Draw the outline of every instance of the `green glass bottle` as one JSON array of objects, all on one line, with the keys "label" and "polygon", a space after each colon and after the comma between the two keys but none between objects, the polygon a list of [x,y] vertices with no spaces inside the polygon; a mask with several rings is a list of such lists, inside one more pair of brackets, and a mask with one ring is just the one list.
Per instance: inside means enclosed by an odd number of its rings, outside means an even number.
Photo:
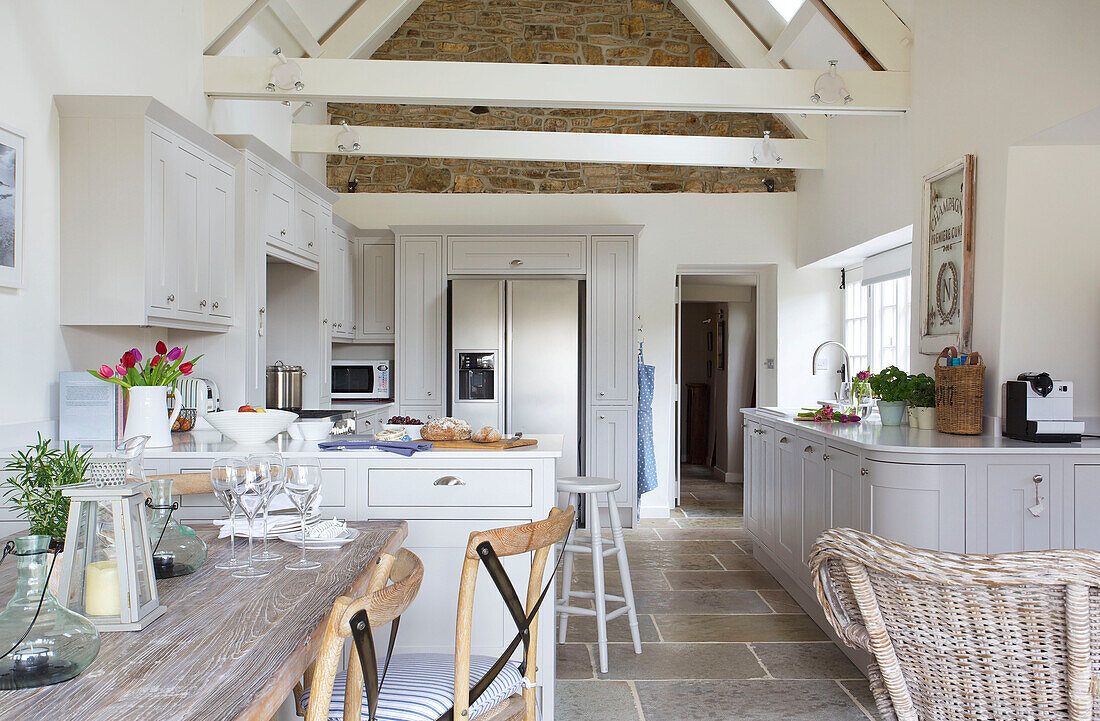
[{"label": "green glass bottle", "polygon": [[168,479],[155,479],[151,482],[151,497],[149,503],[151,510],[148,522],[149,537],[153,548],[153,565],[156,578],[161,579],[185,575],[195,572],[205,562],[207,555],[207,547],[205,542],[189,527],[178,522],[172,508],[172,481]]},{"label": "green glass bottle", "polygon": [[[61,606],[46,588],[53,555],[47,552],[51,540],[49,536],[21,536],[14,540],[17,568],[16,591],[0,615],[0,653],[9,652],[0,658],[0,690],[30,688],[58,683],[76,677],[93,662],[100,648],[99,632],[88,619]],[[56,563],[53,573],[60,573],[60,563]]]}]

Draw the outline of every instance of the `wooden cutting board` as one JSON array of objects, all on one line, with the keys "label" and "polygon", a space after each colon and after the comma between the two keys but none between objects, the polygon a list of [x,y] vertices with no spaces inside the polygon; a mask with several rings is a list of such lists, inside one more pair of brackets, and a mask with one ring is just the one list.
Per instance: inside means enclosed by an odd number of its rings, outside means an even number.
[{"label": "wooden cutting board", "polygon": [[537,439],[521,438],[520,439],[510,440],[504,439],[500,441],[489,443],[479,443],[468,440],[458,441],[431,441],[435,449],[491,450],[507,450],[515,448],[537,446]]}]

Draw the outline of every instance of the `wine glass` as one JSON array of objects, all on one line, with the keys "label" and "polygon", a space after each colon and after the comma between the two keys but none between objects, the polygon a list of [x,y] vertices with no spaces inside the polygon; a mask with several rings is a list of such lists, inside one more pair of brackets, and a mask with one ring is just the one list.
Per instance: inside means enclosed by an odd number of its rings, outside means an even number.
[{"label": "wine glass", "polygon": [[232,574],[234,578],[258,578],[268,576],[269,572],[255,567],[253,553],[255,520],[263,505],[267,496],[270,476],[261,474],[257,468],[246,461],[244,473],[237,478],[237,483],[233,484],[232,489],[237,503],[245,515],[248,522],[248,566]]},{"label": "wine glass", "polygon": [[256,554],[255,559],[260,562],[275,561],[282,559],[282,555],[269,550],[268,545],[269,527],[269,510],[272,500],[284,490],[285,463],[281,455],[276,453],[268,454],[253,454],[248,457],[247,462],[256,472],[270,480],[267,486],[267,495],[262,506],[264,535],[262,552]]},{"label": "wine glass", "polygon": [[286,492],[295,508],[299,511],[301,518],[301,545],[302,551],[300,560],[285,566],[291,570],[311,570],[322,566],[319,562],[307,560],[305,555],[306,545],[306,524],[308,511],[320,488],[322,477],[321,468],[318,459],[296,459],[286,465],[286,471],[284,480]]},{"label": "wine glass", "polygon": [[247,563],[237,558],[235,547],[235,524],[237,505],[232,489],[236,484],[240,483],[245,473],[246,465],[245,458],[224,458],[216,461],[213,465],[211,471],[211,485],[215,495],[229,512],[229,521],[231,549],[231,556],[228,561],[216,565],[215,568],[222,570],[238,570],[247,567]]}]

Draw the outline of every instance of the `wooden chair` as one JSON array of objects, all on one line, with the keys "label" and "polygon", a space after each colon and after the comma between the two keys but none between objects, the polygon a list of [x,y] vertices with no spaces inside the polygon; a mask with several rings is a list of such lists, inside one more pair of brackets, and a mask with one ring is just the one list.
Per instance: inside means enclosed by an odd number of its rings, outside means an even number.
[{"label": "wooden chair", "polygon": [[[300,713],[304,707],[306,721],[321,721],[332,718],[334,693],[338,680],[341,691],[339,700],[344,721],[360,721],[364,695],[370,695],[367,684],[377,678],[368,670],[369,679],[365,679],[363,658],[372,659],[374,651],[370,630],[392,622],[400,617],[413,601],[423,580],[423,564],[417,556],[406,549],[401,549],[396,556],[382,554],[377,568],[370,579],[366,595],[356,600],[342,596],[336,599],[328,620],[319,656],[307,675],[309,694],[303,694],[299,705]],[[356,649],[349,655],[347,672],[337,674],[346,639],[355,636]],[[366,629],[359,625],[364,623],[361,613],[365,613]],[[356,689],[354,693],[347,693],[347,688]],[[369,645],[369,651],[361,645]],[[376,682],[373,691],[377,692]]]},{"label": "wooden chair", "polygon": [[832,627],[847,644],[868,651],[874,657],[868,675],[881,717],[893,721],[1007,719],[1092,721],[1095,693],[1100,687],[1100,552],[1063,550],[987,555],[968,555],[920,550],[851,529],[830,529],[816,541],[809,558],[816,594]]},{"label": "wooden chair", "polygon": [[[459,590],[455,651],[453,657],[446,654],[406,654],[395,656],[387,673],[378,708],[378,719],[393,719],[395,711],[403,719],[431,721],[446,717],[457,721],[536,721],[536,663],[539,613],[535,611],[540,599],[551,594],[544,584],[545,568],[552,546],[566,538],[574,522],[574,508],[563,510],[554,508],[547,519],[533,523],[472,533],[469,538],[464,560]],[[480,567],[484,564],[500,589],[502,569],[497,559],[533,552],[525,605],[516,598],[508,606],[518,629],[528,625],[528,635],[518,634],[502,659],[471,655],[474,596]],[[315,675],[308,697],[302,699],[308,709],[307,721],[338,718],[335,698],[330,706],[321,704],[328,716],[315,709],[308,698],[321,691]],[[359,719],[357,713],[348,714],[348,708],[354,704],[361,709],[361,699],[344,696],[343,719]],[[518,664],[506,660],[524,642],[524,663]],[[495,664],[503,668],[490,684],[481,681]],[[471,677],[476,672],[479,683],[471,685]]]}]

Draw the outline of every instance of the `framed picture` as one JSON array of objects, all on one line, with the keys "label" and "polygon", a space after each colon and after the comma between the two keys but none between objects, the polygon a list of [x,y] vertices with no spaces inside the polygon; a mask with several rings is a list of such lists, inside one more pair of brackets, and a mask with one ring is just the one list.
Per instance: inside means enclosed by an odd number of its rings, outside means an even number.
[{"label": "framed picture", "polygon": [[12,128],[0,124],[0,287],[18,288],[22,286],[23,250],[23,227],[24,183],[25,169],[23,136]]},{"label": "framed picture", "polygon": [[920,353],[937,356],[946,346],[954,346],[963,354],[970,352],[973,317],[974,279],[974,207],[975,155],[968,155],[924,177],[923,188],[921,239]]}]

